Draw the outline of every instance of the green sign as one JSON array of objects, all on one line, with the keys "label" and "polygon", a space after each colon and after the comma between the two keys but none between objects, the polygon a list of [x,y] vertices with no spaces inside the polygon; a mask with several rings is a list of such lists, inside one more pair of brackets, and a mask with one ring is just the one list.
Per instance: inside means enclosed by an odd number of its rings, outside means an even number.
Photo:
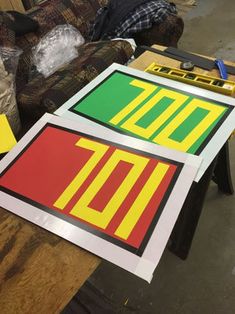
[{"label": "green sign", "polygon": [[130,75],[115,71],[100,84],[74,105],[70,110],[77,114],[81,115],[100,123],[141,139],[182,151],[195,154],[199,154],[230,112],[230,107],[224,104],[197,96],[158,84]]}]

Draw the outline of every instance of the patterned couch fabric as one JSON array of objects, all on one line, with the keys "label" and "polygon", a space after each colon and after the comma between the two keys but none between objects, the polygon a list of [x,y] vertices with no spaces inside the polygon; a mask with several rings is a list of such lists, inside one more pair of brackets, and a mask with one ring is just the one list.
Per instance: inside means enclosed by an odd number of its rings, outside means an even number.
[{"label": "patterned couch fabric", "polygon": [[10,16],[6,13],[4,12],[0,12],[0,46],[7,47],[14,47],[15,43],[15,34],[13,30],[12,30],[10,26],[11,24]]},{"label": "patterned couch fabric", "polygon": [[91,22],[93,21],[97,11],[100,7],[101,0],[49,0],[32,10],[29,14],[29,16],[37,21],[40,27],[37,32],[24,35],[16,38],[16,45],[22,49],[23,53],[20,58],[17,79],[17,91],[19,92],[23,87],[31,78],[29,77],[32,61],[32,47],[34,47],[44,35],[50,31],[56,26],[62,24],[71,24],[79,30],[85,39],[87,38]]},{"label": "patterned couch fabric", "polygon": [[16,38],[16,44],[23,50],[18,67],[17,82],[17,97],[19,109],[24,122],[32,124],[46,112],[52,112],[77,92],[106,68],[114,62],[123,64],[127,62],[133,52],[129,43],[123,41],[88,43],[78,48],[79,56],[71,62],[47,78],[32,70],[32,47],[36,45],[43,36],[57,25],[68,23],[76,27],[86,39],[90,27],[90,23],[94,20],[97,10],[105,3],[104,0],[51,0],[44,3],[31,12],[29,16],[38,21],[40,27],[37,32],[24,35]]},{"label": "patterned couch fabric", "polygon": [[80,31],[84,38],[87,38],[88,30],[89,32],[90,23],[95,17],[97,11],[100,7],[99,0],[50,0],[39,6],[37,10],[33,11],[30,16],[39,22],[40,28],[39,32],[40,36],[44,35],[46,33],[56,26],[56,25],[69,23],[75,27]]},{"label": "patterned couch fabric", "polygon": [[126,63],[132,54],[133,50],[128,42],[120,40],[120,41],[106,41],[88,43],[78,48],[79,56],[71,62],[71,63],[60,69],[46,79],[42,75],[38,74],[34,77],[18,95],[18,105],[22,116],[33,123],[46,112],[52,112],[60,106],[105,69],[114,62],[122,64]]}]

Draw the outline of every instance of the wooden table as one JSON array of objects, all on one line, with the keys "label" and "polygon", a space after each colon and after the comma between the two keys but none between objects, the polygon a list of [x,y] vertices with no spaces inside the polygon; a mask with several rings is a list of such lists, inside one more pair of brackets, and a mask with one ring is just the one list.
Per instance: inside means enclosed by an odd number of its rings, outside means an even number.
[{"label": "wooden table", "polygon": [[[97,257],[47,231],[28,222],[10,213],[3,209],[0,209],[0,314],[15,314],[20,313],[27,314],[40,313],[47,314],[59,313],[65,306],[99,264],[101,260]],[[171,250],[179,256],[184,257],[185,251],[181,249],[185,244],[185,232],[188,233],[188,225],[185,226],[185,215],[189,215],[194,208],[187,206],[185,212],[179,219],[173,234],[172,239]],[[129,65],[131,67],[143,70],[152,62],[156,62],[165,65],[179,67],[179,62],[150,52],[146,52]],[[187,237],[186,249],[190,248],[191,240]],[[209,73],[197,68],[195,69],[200,73]],[[211,74],[218,76],[218,72],[214,69]],[[163,47],[154,46],[159,49],[164,49]],[[213,170],[209,169],[209,177]],[[228,77],[235,81],[235,77]],[[195,217],[199,219],[200,213]],[[206,183],[208,187],[208,179]]]}]

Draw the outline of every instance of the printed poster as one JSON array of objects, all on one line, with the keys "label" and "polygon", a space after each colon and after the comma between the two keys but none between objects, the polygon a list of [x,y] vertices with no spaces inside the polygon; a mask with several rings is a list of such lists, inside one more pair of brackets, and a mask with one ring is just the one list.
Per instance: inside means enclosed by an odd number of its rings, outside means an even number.
[{"label": "printed poster", "polygon": [[90,126],[47,114],[46,113],[5,157],[0,163],[0,206],[121,267],[146,280],[150,281],[168,240],[175,222],[201,163],[201,158],[182,152],[176,152],[152,143],[117,133],[99,125]]}]

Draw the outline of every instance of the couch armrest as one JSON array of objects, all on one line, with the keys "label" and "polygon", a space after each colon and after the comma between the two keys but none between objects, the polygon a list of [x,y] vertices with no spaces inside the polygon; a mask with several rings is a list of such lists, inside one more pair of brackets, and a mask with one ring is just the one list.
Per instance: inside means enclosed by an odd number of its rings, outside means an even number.
[{"label": "couch armrest", "polygon": [[26,85],[26,87],[22,90],[18,96],[18,104],[21,115],[24,121],[33,123],[38,119],[46,112],[53,112],[99,74],[114,62],[125,64],[133,53],[132,46],[126,41],[120,40],[118,41],[104,41],[88,43],[79,48],[79,56],[68,65],[56,72],[48,78],[44,78],[40,75]]},{"label": "couch armrest", "polygon": [[151,29],[147,29],[137,33],[133,36],[135,40],[137,45],[143,45],[152,46],[153,44],[157,44],[165,46],[170,46],[177,47],[178,40],[179,40],[183,32],[184,27],[184,23],[182,18],[177,15],[171,14],[169,14],[166,18],[160,25],[156,24],[153,25]]}]

